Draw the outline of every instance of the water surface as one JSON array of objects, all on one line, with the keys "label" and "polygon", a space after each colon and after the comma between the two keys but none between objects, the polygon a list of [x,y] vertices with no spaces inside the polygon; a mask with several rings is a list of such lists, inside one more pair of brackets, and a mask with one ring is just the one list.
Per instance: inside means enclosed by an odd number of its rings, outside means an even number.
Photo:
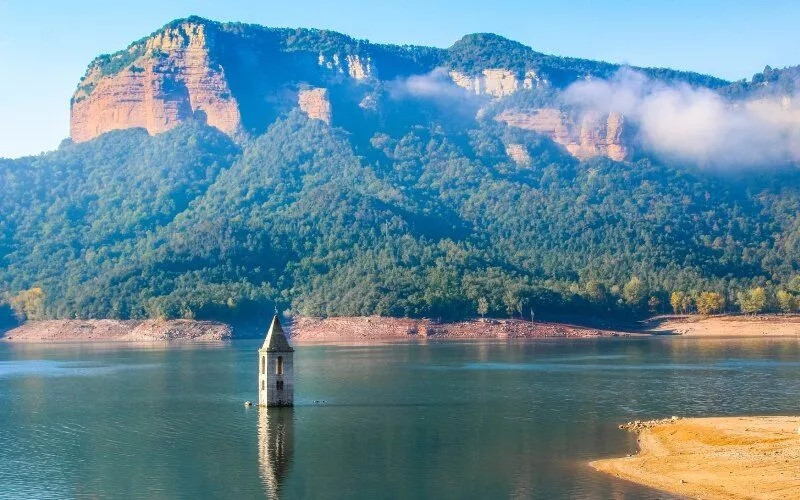
[{"label": "water surface", "polygon": [[622,421],[679,415],[800,414],[800,343],[794,339],[656,339],[567,339],[514,342],[457,341],[359,346],[334,345],[298,346],[295,354],[296,408],[277,412],[243,408],[243,401],[256,399],[257,341],[236,341],[228,345],[163,347],[116,344],[32,345],[0,344],[0,497],[72,498],[76,497],[203,498],[280,496],[286,498],[507,498],[665,498],[662,494],[594,472],[585,463],[592,459],[636,452],[634,436],[615,428]]}]

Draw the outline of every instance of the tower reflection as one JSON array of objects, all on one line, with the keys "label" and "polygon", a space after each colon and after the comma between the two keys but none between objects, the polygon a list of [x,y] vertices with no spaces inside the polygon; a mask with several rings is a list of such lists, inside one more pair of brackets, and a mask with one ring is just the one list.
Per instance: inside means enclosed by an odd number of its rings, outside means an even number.
[{"label": "tower reflection", "polygon": [[258,436],[259,444],[258,449],[260,476],[266,491],[268,498],[280,498],[282,487],[290,469],[293,456],[293,433],[294,415],[292,407],[275,407],[267,408],[259,408]]}]

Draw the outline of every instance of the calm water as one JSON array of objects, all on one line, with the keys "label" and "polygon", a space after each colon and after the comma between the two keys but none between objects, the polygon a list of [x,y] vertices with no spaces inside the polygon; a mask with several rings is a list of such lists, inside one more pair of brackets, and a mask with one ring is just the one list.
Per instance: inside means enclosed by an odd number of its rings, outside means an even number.
[{"label": "calm water", "polygon": [[0,497],[254,498],[277,495],[287,498],[446,498],[665,498],[658,493],[593,472],[585,463],[591,459],[635,452],[633,436],[616,428],[621,421],[677,415],[800,414],[800,342],[796,340],[729,340],[668,338],[499,342],[453,342],[359,346],[299,346],[295,355],[297,405],[293,410],[265,411],[243,408],[243,401],[256,399],[256,342],[235,342],[229,345],[162,348],[109,345],[36,346],[0,344]]}]

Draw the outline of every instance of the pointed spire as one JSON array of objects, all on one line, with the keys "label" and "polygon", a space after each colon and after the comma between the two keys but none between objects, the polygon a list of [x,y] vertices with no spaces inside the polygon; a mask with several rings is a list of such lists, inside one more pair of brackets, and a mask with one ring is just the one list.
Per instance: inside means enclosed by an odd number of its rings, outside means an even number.
[{"label": "pointed spire", "polygon": [[274,352],[292,352],[293,350],[288,341],[283,330],[277,314],[275,314],[265,340],[261,348],[263,350]]}]

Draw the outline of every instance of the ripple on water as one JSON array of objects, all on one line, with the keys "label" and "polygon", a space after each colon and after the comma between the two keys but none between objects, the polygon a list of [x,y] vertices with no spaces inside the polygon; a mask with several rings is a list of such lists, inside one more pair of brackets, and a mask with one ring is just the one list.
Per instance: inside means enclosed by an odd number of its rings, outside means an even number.
[{"label": "ripple on water", "polygon": [[672,371],[676,370],[711,371],[719,371],[734,370],[735,366],[727,366],[720,364],[689,364],[675,363],[629,364],[572,363],[554,362],[513,363],[479,362],[452,366],[432,366],[424,368],[439,370],[497,371],[539,371],[543,372],[572,371],[652,371],[665,370]]},{"label": "ripple on water", "polygon": [[51,377],[80,376],[90,376],[105,375],[124,370],[139,369],[147,369],[159,366],[155,364],[118,364],[112,365],[96,362],[74,361],[34,360],[23,360],[21,361],[0,361],[0,379],[5,378],[24,376]]}]

